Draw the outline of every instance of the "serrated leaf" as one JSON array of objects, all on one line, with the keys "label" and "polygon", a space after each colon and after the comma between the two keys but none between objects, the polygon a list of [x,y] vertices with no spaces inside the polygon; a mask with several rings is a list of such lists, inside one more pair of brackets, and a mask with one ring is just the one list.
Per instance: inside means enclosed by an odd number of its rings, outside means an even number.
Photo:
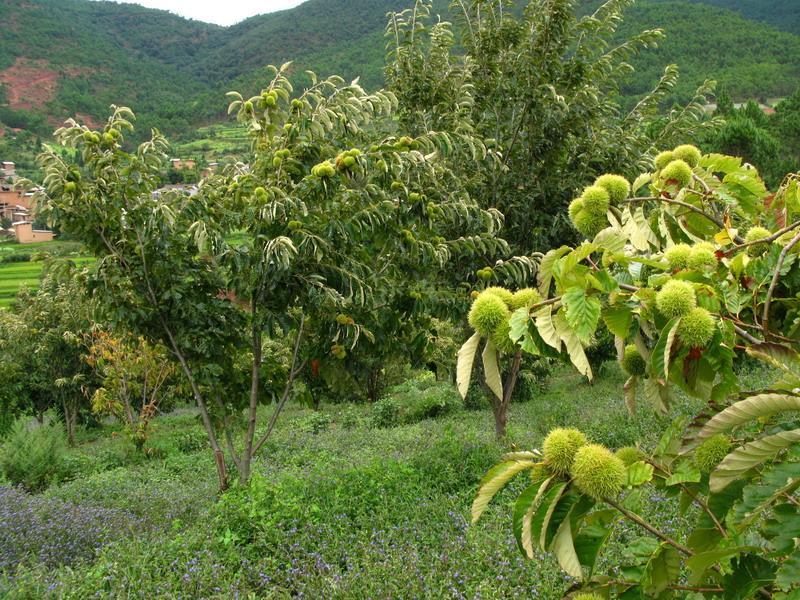
[{"label": "serrated leaf", "polygon": [[534,545],[531,533],[531,524],[532,518],[544,494],[552,481],[551,477],[542,482],[534,484],[525,489],[515,502],[512,521],[514,534],[521,553],[531,559],[533,558],[533,547]]},{"label": "serrated leaf", "polygon": [[462,399],[466,397],[469,387],[474,360],[477,353],[481,338],[480,334],[476,332],[465,342],[459,350],[457,356],[457,369],[456,373],[457,387]]},{"label": "serrated leaf", "polygon": [[514,311],[510,319],[510,329],[509,336],[511,340],[517,343],[524,337],[528,330],[528,327],[531,321],[530,313],[528,308],[523,307]]},{"label": "serrated leaf", "polygon": [[696,483],[701,481],[702,476],[699,470],[691,464],[683,462],[673,474],[665,480],[665,486],[670,487],[676,485],[687,483]]},{"label": "serrated leaf", "polygon": [[552,544],[552,552],[555,554],[561,568],[568,574],[579,581],[583,581],[583,574],[579,560],[573,543],[571,523],[569,518],[565,518],[559,527]]},{"label": "serrated leaf", "polygon": [[753,468],[768,460],[772,459],[781,451],[800,441],[800,429],[790,431],[785,431],[758,439],[748,443],[727,455],[711,474],[709,484],[711,492],[718,492]]},{"label": "serrated leaf", "polygon": [[553,318],[553,323],[559,336],[564,343],[569,357],[572,363],[580,373],[584,375],[590,380],[593,378],[591,367],[584,351],[581,341],[575,333],[573,332],[562,313],[564,311],[559,311]]},{"label": "serrated leaf", "polygon": [[573,538],[573,542],[580,564],[586,566],[592,572],[601,549],[612,530],[611,526],[618,514],[615,510],[607,509],[592,512],[583,519],[584,524]]},{"label": "serrated leaf", "polygon": [[472,505],[471,511],[472,523],[477,522],[491,500],[514,476],[523,471],[534,467],[537,463],[533,461],[508,461],[499,464],[489,470],[480,483],[478,491]]},{"label": "serrated leaf", "polygon": [[482,357],[485,379],[486,384],[499,400],[503,400],[503,391],[502,378],[498,363],[498,352],[491,341],[487,340],[486,344],[483,351]]},{"label": "serrated leaf", "polygon": [[584,289],[575,287],[568,290],[562,295],[562,302],[565,308],[564,312],[567,322],[573,331],[580,339],[583,344],[589,344],[596,330],[602,307],[601,302],[595,297],[588,294]]},{"label": "serrated leaf", "polygon": [[552,316],[553,306],[546,306],[534,313],[535,324],[540,336],[545,343],[560,352],[562,346],[562,342],[553,322]]},{"label": "serrated leaf", "polygon": [[671,355],[671,351],[681,319],[677,318],[669,321],[662,331],[653,349],[651,357],[651,365],[653,376],[659,377],[663,377],[664,381],[668,380],[669,376],[669,363]]},{"label": "serrated leaf", "polygon": [[720,433],[724,433],[751,421],[761,418],[765,418],[780,412],[800,410],[800,397],[781,394],[768,393],[751,396],[728,407],[710,419],[696,436],[699,441]]},{"label": "serrated leaf", "polygon": [[538,289],[543,298],[548,298],[553,274],[553,268],[557,260],[572,250],[567,246],[563,246],[559,248],[551,250],[542,258],[537,275]]},{"label": "serrated leaf", "polygon": [[747,354],[765,362],[780,369],[786,373],[800,379],[800,353],[789,347],[784,345],[772,343],[763,343],[746,347]]},{"label": "serrated leaf", "polygon": [[535,541],[537,545],[543,548],[544,541],[546,537],[546,531],[553,513],[567,485],[566,481],[555,485],[548,490],[542,499],[533,516],[531,522],[531,539]]},{"label": "serrated leaf", "polygon": [[736,505],[732,513],[732,521],[740,531],[744,530],[778,499],[786,494],[792,494],[800,485],[800,462],[782,462],[774,465],[765,472],[759,481],[752,482],[744,488],[741,502]]},{"label": "serrated leaf", "polygon": [[657,597],[665,590],[679,577],[681,568],[681,560],[680,555],[676,549],[671,546],[664,543],[660,547],[656,554],[651,557],[646,566],[642,581],[643,590],[648,596]]},{"label": "serrated leaf", "polygon": [[637,461],[627,467],[627,486],[632,487],[638,487],[651,481],[654,473],[654,467],[650,464],[646,463],[643,461]]},{"label": "serrated leaf", "polygon": [[626,306],[607,306],[602,311],[602,319],[608,330],[614,335],[620,338],[626,339],[628,337],[633,319],[633,313],[632,309]]},{"label": "serrated leaf", "polygon": [[705,575],[709,568],[723,560],[727,559],[747,551],[755,550],[754,548],[745,546],[734,546],[695,554],[687,559],[687,566],[690,570],[690,576],[688,581],[690,585],[696,585],[702,582]]},{"label": "serrated leaf", "polygon": [[796,589],[800,580],[800,552],[800,548],[786,560],[782,562],[776,574],[775,579],[776,584],[781,590],[788,591],[795,586],[795,594],[799,594],[795,597],[800,597],[800,589]]},{"label": "serrated leaf", "polygon": [[649,183],[652,179],[652,173],[643,173],[638,176],[634,181],[631,187],[631,193],[635,194],[643,187]]}]

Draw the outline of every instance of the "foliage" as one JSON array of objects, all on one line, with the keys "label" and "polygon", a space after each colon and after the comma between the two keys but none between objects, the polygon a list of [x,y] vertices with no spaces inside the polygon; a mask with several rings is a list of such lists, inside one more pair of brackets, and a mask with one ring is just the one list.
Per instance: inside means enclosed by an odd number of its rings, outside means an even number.
[{"label": "foliage", "polygon": [[[640,393],[655,410],[668,411],[676,387],[707,404],[687,428],[687,419],[675,420],[653,452],[627,464],[601,445],[588,445],[577,431],[556,429],[545,440],[543,452],[512,452],[486,474],[473,504],[473,521],[478,519],[493,496],[520,472],[531,471],[531,481],[513,506],[513,529],[521,552],[533,559],[535,548],[554,555],[564,571],[577,580],[576,590],[614,596],[628,593],[654,598],[669,590],[701,591],[714,597],[727,597],[734,588],[741,597],[790,593],[798,588],[796,547],[787,539],[798,523],[796,491],[800,485],[796,423],[792,416],[800,407],[795,391],[800,383],[800,356],[796,349],[797,288],[800,278],[794,247],[800,242],[796,175],[789,175],[778,192],[771,194],[754,169],[736,158],[715,154],[701,156],[693,168],[673,155],[632,184],[633,197],[610,205],[603,229],[576,248],[562,247],[545,255],[538,275],[543,301],[515,312],[511,336],[525,351],[537,355],[557,349],[582,372],[592,375],[584,350],[598,326],[613,332],[630,376],[625,386],[626,405],[633,413]],[[693,523],[685,538],[677,540],[639,515],[642,495],[649,485],[679,498],[680,509]],[[627,520],[649,533],[620,567],[623,578],[605,577],[599,558],[620,520]],[[780,370],[784,378],[767,389],[744,393],[734,364],[738,348]],[[689,252],[668,252],[673,246],[692,242]],[[633,354],[645,364],[630,367]]]},{"label": "foliage", "polygon": [[[236,164],[208,179],[193,198],[174,193],[152,194],[165,159],[165,139],[157,132],[132,155],[120,149],[134,116],[127,108],[116,108],[102,131],[93,131],[72,121],[55,133],[60,144],[80,150],[84,173],[49,149],[41,157],[47,190],[37,193],[43,216],[80,241],[99,258],[89,278],[110,325],[164,346],[173,354],[189,384],[218,463],[221,486],[226,482],[223,446],[244,482],[248,479],[254,454],[266,443],[277,417],[293,392],[295,379],[309,366],[312,375],[333,374],[361,339],[378,360],[367,365],[370,373],[379,372],[387,355],[407,351],[392,342],[401,329],[417,336],[420,329],[406,330],[406,321],[428,323],[426,307],[455,304],[454,294],[446,288],[436,295],[409,294],[407,286],[433,285],[438,273],[453,278],[469,268],[474,254],[503,255],[508,247],[496,236],[503,220],[497,212],[480,210],[437,151],[446,152],[448,136],[434,133],[414,139],[381,133],[379,121],[392,116],[397,101],[391,93],[369,93],[336,77],[320,81],[311,73],[312,85],[295,99],[286,73],[290,64],[273,70],[273,78],[261,94],[248,99],[232,91],[230,108],[252,139],[253,161]],[[257,406],[274,401],[278,405],[267,429],[256,438]],[[509,273],[531,273],[532,262],[525,259],[509,262]],[[272,341],[288,339],[286,360],[271,356]],[[426,189],[425,205],[412,199],[413,189]],[[243,411],[247,422],[244,432],[238,424]],[[244,443],[239,450],[234,441],[241,433]],[[485,150],[479,145],[474,148],[476,158]]]},{"label": "foliage", "polygon": [[169,408],[166,402],[174,392],[176,368],[163,347],[153,347],[142,338],[127,342],[101,331],[93,334],[86,360],[99,376],[102,384],[92,395],[92,411],[97,414],[113,416],[125,422],[128,435],[138,450],[143,451],[148,435],[148,426],[158,411]]},{"label": "foliage", "polygon": [[[61,73],[54,100],[29,110],[0,108],[0,122],[43,135],[48,132],[48,118],[62,120],[64,115],[86,114],[100,120],[110,103],[123,100],[141,115],[144,133],[153,125],[166,131],[185,133],[192,126],[220,116],[224,108],[218,92],[233,86],[255,92],[264,78],[263,65],[295,60],[297,77],[307,68],[323,74],[341,73],[348,81],[358,77],[369,90],[382,86],[381,32],[387,12],[410,7],[412,0],[309,0],[294,9],[256,16],[227,29],[182,18],[170,13],[130,5],[78,3],[61,0],[52,3],[13,1],[6,6],[6,20],[17,24],[0,41],[0,69],[6,69],[16,58],[45,62],[46,68]],[[767,9],[759,0],[697,0],[693,3],[642,0],[630,12],[624,35],[657,25],[666,29],[669,36],[659,52],[637,58],[634,65],[645,81],[627,78],[622,91],[627,95],[641,95],[669,62],[680,64],[686,82],[671,99],[690,100],[694,87],[708,77],[728,82],[737,98],[783,96],[796,88],[797,9],[790,0],[771,1]],[[445,21],[454,19],[446,0],[438,0],[433,8]],[[32,155],[23,149],[18,162],[33,168]],[[598,2],[576,3],[578,10],[594,9]],[[0,155],[9,156],[2,149],[4,138],[0,138]]]},{"label": "foliage", "polygon": [[[522,11],[505,10],[502,2],[453,3],[457,30],[454,34],[449,23],[432,18],[429,2],[416,2],[414,8],[392,16],[386,31],[388,52],[387,82],[399,98],[402,128],[414,133],[434,129],[464,135],[473,133],[486,140],[495,159],[471,163],[464,173],[476,198],[506,215],[507,237],[516,253],[525,254],[568,241],[574,236],[562,214],[578,189],[587,186],[598,174],[610,171],[632,176],[658,145],[670,144],[694,135],[714,123],[705,123],[703,105],[711,84],[701,86],[688,104],[659,117],[657,109],[677,83],[677,69],[672,65],[659,77],[646,78],[659,83],[631,110],[623,110],[617,100],[622,81],[631,71],[630,62],[644,50],[656,46],[664,36],[660,30],[648,30],[611,42],[629,2],[607,2],[592,15],[578,19],[570,1],[524,3]],[[602,198],[592,197],[595,213],[578,210],[585,233],[595,228],[602,217]],[[457,35],[464,46],[464,53],[453,45]],[[605,195],[605,190],[597,188],[595,194]]]},{"label": "foliage", "polygon": [[35,414],[40,420],[45,410],[54,409],[62,414],[70,443],[74,442],[78,418],[86,414],[85,392],[92,388],[94,378],[84,360],[87,349],[86,342],[92,327],[92,305],[86,294],[85,282],[70,263],[56,260],[48,263],[43,270],[44,276],[37,291],[20,293],[16,312],[0,312],[0,353],[4,366],[1,373],[3,386],[15,394],[11,409],[12,414]]},{"label": "foliage", "polygon": [[0,486],[0,572],[12,572],[25,563],[51,568],[63,565],[75,565],[85,561],[91,561],[101,548],[115,540],[126,537],[131,531],[141,527],[141,523],[132,515],[126,511],[78,505],[52,498],[28,495],[23,490]]},{"label": "foliage", "polygon": [[373,405],[371,411],[371,422],[373,427],[380,428],[393,427],[403,424],[412,424],[426,419],[435,418],[450,413],[461,406],[456,389],[448,382],[436,381],[432,373],[428,373],[411,378],[406,382],[393,387],[388,390],[385,396]]},{"label": "foliage", "polygon": [[19,485],[30,491],[37,492],[43,490],[63,475],[63,458],[66,440],[63,426],[57,423],[38,423],[27,418],[20,418],[13,425],[0,450],[0,467],[5,477],[14,485]]}]

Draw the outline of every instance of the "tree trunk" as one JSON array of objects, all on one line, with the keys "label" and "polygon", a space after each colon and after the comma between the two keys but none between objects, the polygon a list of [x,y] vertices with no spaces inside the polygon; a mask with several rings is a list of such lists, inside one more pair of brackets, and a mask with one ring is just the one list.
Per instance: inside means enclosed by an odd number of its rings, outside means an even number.
[{"label": "tree trunk", "polygon": [[70,402],[67,400],[66,396],[62,396],[62,405],[64,416],[64,420],[67,436],[69,446],[75,446],[75,420],[76,420],[73,409]]},{"label": "tree trunk", "polygon": [[506,379],[503,389],[503,399],[498,399],[492,392],[492,404],[495,421],[495,430],[497,439],[503,439],[506,435],[507,430],[508,410],[516,384],[521,362],[521,351],[517,351],[514,357],[511,370]]},{"label": "tree trunk", "polygon": [[507,405],[503,402],[496,399],[493,403],[493,410],[495,421],[495,428],[496,438],[499,440],[505,438],[507,426]]},{"label": "tree trunk", "polygon": [[252,345],[253,361],[251,373],[251,382],[250,399],[248,413],[248,425],[245,440],[245,446],[237,467],[240,483],[244,485],[249,481],[251,462],[254,452],[254,440],[256,427],[260,380],[260,373],[262,350],[261,332],[256,317],[255,302],[253,310]]}]

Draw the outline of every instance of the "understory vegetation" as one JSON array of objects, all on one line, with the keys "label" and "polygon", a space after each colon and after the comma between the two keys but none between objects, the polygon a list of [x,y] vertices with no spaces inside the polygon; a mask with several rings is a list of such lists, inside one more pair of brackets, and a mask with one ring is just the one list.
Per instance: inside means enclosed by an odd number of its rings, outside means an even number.
[{"label": "understory vegetation", "polygon": [[591,8],[565,0],[531,0],[512,9],[499,0],[453,1],[453,23],[438,18],[431,1],[419,0],[387,17],[384,90],[370,91],[358,81],[307,72],[300,86],[293,63],[264,67],[262,89],[227,92],[230,126],[207,128],[216,145],[183,147],[196,153],[232,151],[224,163],[175,164],[167,137],[124,105],[112,105],[104,126],[82,117],[68,118],[36,156],[42,178],[9,181],[33,200],[35,219],[58,232],[57,242],[0,247],[0,411],[0,596],[11,598],[462,598],[798,600],[800,589],[800,175],[796,93],[768,118],[755,102],[738,108],[705,77],[683,88],[675,65],[662,65],[631,108],[619,99],[637,64],[665,39],[661,29],[627,32],[622,24],[634,0],[608,0]]},{"label": "understory vegetation", "polygon": [[[402,597],[505,598],[521,595],[558,599],[573,582],[544,554],[531,563],[518,554],[503,504],[512,500],[514,490],[507,492],[479,528],[469,526],[469,508],[479,476],[496,461],[506,446],[493,440],[490,411],[455,408],[451,413],[412,424],[389,427],[373,425],[375,406],[325,406],[321,413],[293,407],[285,416],[268,448],[269,460],[256,462],[252,483],[214,501],[215,476],[194,411],[181,410],[158,419],[151,439],[156,455],[142,460],[108,435],[107,427],[84,431],[77,446],[66,453],[63,478],[38,497],[5,488],[0,500],[2,565],[8,576],[0,586],[9,597],[80,598],[95,595],[135,597],[255,597],[377,598]],[[624,376],[612,362],[606,376],[592,385],[564,368],[554,373],[549,391],[514,406],[508,441],[522,447],[538,447],[549,429],[570,424],[586,429],[593,441],[617,448],[637,443],[651,449],[670,419],[646,411],[631,420],[619,395]],[[652,518],[669,531],[678,533],[683,525],[656,494],[643,504]],[[634,529],[620,530],[610,561],[626,552],[626,542],[639,535]],[[770,380],[770,371],[757,370],[746,373],[746,381],[755,387]],[[699,403],[685,399],[678,403],[677,414],[691,415]],[[298,426],[321,416],[329,423],[323,431]]]}]

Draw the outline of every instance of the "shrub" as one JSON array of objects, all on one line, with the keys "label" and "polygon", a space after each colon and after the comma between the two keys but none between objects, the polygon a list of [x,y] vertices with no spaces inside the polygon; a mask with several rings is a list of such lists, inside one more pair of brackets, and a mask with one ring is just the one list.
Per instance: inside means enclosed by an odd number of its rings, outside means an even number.
[{"label": "shrub", "polygon": [[371,426],[375,428],[384,428],[393,427],[399,424],[400,407],[398,403],[394,398],[388,397],[384,397],[373,404],[370,418]]},{"label": "shrub", "polygon": [[55,423],[40,425],[25,418],[20,418],[14,424],[0,452],[0,466],[6,478],[15,485],[21,485],[29,491],[41,491],[63,475],[63,457],[66,447],[65,433],[61,424]]},{"label": "shrub", "polygon": [[425,419],[438,417],[456,410],[461,404],[457,391],[449,382],[437,382],[431,372],[425,372],[398,385],[391,388],[384,398],[374,404],[372,411],[372,426],[377,427],[390,427],[400,424],[409,424],[418,422]]},{"label": "shrub", "polygon": [[317,411],[315,411],[297,420],[296,424],[298,429],[303,432],[315,434],[315,435],[328,430],[332,422],[330,415]]}]

